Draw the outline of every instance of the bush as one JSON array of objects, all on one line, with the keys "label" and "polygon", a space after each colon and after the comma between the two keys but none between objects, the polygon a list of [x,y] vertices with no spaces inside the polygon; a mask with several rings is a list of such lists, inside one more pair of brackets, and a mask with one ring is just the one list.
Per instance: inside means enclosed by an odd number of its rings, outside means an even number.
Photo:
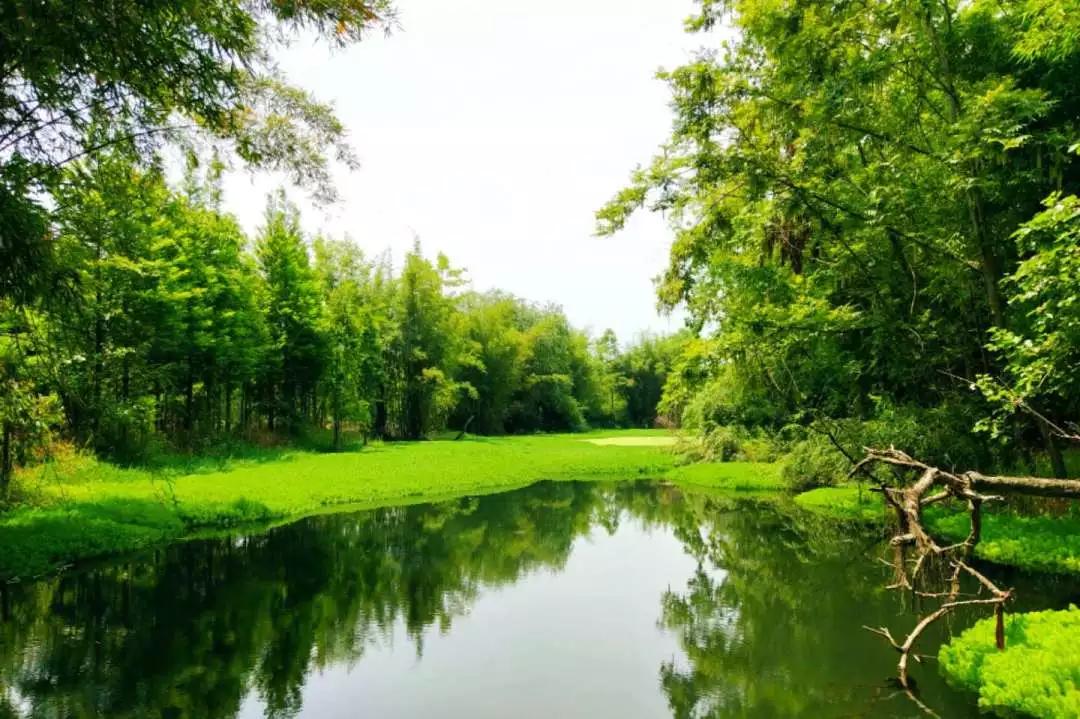
[{"label": "bush", "polygon": [[819,420],[810,426],[805,438],[791,443],[788,462],[784,477],[792,489],[799,491],[833,485],[848,473],[852,464],[838,448],[837,443],[852,457],[862,457],[865,447],[887,448],[893,446],[927,463],[954,470],[991,469],[997,462],[972,430],[969,408],[949,403],[929,409],[883,402],[878,403],[874,417],[868,420],[844,419]]},{"label": "bush", "polygon": [[989,453],[984,437],[977,436],[973,428],[972,418],[979,410],[967,404],[948,402],[929,409],[911,406],[879,402],[873,418],[855,427],[851,441],[845,444],[854,455],[861,455],[863,447],[895,447],[929,464],[952,470],[992,469],[996,458]]},{"label": "bush", "polygon": [[691,462],[729,462],[734,461],[757,462],[773,462],[777,460],[780,453],[777,443],[762,430],[751,431],[737,426],[718,425],[699,435],[692,435],[680,441],[675,451]]},{"label": "bush", "polygon": [[121,463],[130,464],[145,462],[160,449],[161,442],[155,431],[154,422],[157,412],[156,402],[149,396],[129,402],[105,403],[98,432],[94,439],[95,449],[103,456]]},{"label": "bush", "polygon": [[774,401],[768,392],[740,379],[732,368],[728,367],[717,377],[710,380],[693,392],[686,402],[682,412],[682,423],[684,428],[697,430],[708,434],[716,427],[737,425],[744,427],[776,427],[787,413],[785,409]]},{"label": "bush", "polygon": [[1080,611],[1074,606],[1065,611],[1045,611],[1011,615],[1006,618],[1006,650],[998,652],[995,643],[995,619],[982,620],[941,648],[939,655],[941,671],[951,682],[979,693],[979,708],[1002,713],[1020,713],[1031,716],[1063,719],[1080,716]]},{"label": "bush", "polygon": [[819,435],[812,435],[794,444],[783,469],[782,477],[789,489],[796,492],[803,492],[814,488],[833,486],[846,475],[850,468],[850,462],[830,442],[827,438]]}]

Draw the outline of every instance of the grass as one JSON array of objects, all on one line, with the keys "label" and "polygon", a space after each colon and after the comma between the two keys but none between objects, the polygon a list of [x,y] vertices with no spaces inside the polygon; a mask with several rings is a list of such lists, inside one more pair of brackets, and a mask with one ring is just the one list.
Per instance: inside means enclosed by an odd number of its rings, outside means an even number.
[{"label": "grass", "polygon": [[[1025,516],[1006,511],[983,513],[982,536],[974,554],[982,560],[1034,571],[1061,573],[1080,573],[1080,517],[1047,515]],[[859,488],[853,484],[815,489],[795,496],[796,503],[805,509],[840,520],[855,520],[870,523],[883,521],[884,516],[880,496],[863,489],[860,497]],[[926,511],[926,526],[936,535],[950,542],[962,541],[970,530],[967,512],[948,512],[933,508]]]},{"label": "grass", "polygon": [[842,486],[817,488],[800,494],[795,497],[796,504],[809,511],[835,519],[845,521],[856,521],[870,523],[881,522],[884,516],[880,495],[871,492],[865,487],[860,488],[857,484],[847,484]]},{"label": "grass", "polygon": [[601,446],[656,446],[669,447],[677,444],[677,438],[674,436],[633,436],[603,437],[593,438],[585,441]]},{"label": "grass", "polygon": [[84,457],[68,458],[57,465],[47,465],[21,477],[23,493],[35,497],[36,507],[18,509],[0,517],[0,577],[8,579],[41,575],[76,560],[137,549],[178,539],[201,529],[229,527],[299,517],[335,508],[387,506],[516,488],[540,480],[662,478],[674,469],[675,458],[665,447],[649,442],[595,444],[595,439],[666,437],[665,433],[638,431],[519,437],[485,438],[371,446],[360,451],[334,454],[305,451],[280,451],[195,465],[196,472],[123,468]]},{"label": "grass", "polygon": [[[1049,515],[1023,516],[1008,512],[984,512],[982,527],[982,537],[975,554],[981,559],[1031,570],[1058,573],[1080,573],[1080,518],[1073,516],[1053,516]],[[970,531],[967,514],[952,514],[934,513],[926,516],[931,530],[951,541],[961,541]]]},{"label": "grass", "polygon": [[1080,610],[1072,607],[1064,611],[1042,611],[1006,616],[1006,650],[997,652],[994,636],[995,623],[993,618],[982,620],[941,648],[939,655],[941,672],[953,683],[978,693],[980,708],[1009,716],[1018,714],[1055,719],[1065,719],[1080,716]]},{"label": "grass", "polygon": [[[513,489],[539,480],[661,478],[687,486],[742,493],[777,493],[784,490],[780,463],[733,462],[676,466],[671,434],[663,431],[625,430],[562,435],[489,438],[376,445],[341,453],[314,452],[317,442],[290,448],[214,447],[207,454],[159,456],[150,467],[126,468],[73,454],[19,475],[18,492],[32,504],[0,516],[0,579],[35,577],[77,560],[145,548],[197,534],[244,525],[271,524],[321,512],[412,503]],[[1042,571],[1080,572],[1080,518],[986,514],[979,558]],[[837,521],[881,522],[883,515],[879,496],[853,484],[812,490],[794,497],[798,506]],[[965,515],[930,514],[929,527],[946,538],[961,538],[967,533]]]},{"label": "grass", "polygon": [[774,492],[782,490],[784,486],[780,477],[780,465],[748,462],[726,462],[689,465],[678,467],[668,471],[664,477],[680,484],[742,492]]}]

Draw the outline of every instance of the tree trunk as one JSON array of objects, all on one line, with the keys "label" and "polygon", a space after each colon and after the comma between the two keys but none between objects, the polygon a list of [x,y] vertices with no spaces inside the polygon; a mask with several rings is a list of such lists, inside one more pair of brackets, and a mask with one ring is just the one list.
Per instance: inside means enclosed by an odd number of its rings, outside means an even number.
[{"label": "tree trunk", "polygon": [[2,438],[0,441],[0,499],[6,499],[13,470],[13,431],[10,423],[4,423],[3,427]]},{"label": "tree trunk", "polygon": [[1067,476],[1067,470],[1061,450],[1057,445],[1052,431],[1046,420],[1040,417],[1036,417],[1036,422],[1043,438],[1048,457],[1050,461],[1053,476],[1058,479],[1065,479]]},{"label": "tree trunk", "polygon": [[388,415],[386,403],[385,399],[380,399],[375,402],[375,415],[373,425],[373,432],[375,436],[381,439],[386,438],[388,419]]}]

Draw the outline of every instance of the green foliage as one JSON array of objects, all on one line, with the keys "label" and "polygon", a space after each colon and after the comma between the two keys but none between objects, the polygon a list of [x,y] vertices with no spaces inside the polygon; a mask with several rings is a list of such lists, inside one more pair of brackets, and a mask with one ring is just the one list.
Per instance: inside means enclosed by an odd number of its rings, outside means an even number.
[{"label": "green foliage", "polygon": [[680,440],[678,450],[683,457],[692,462],[723,462],[740,461],[768,463],[776,461],[781,453],[781,447],[774,437],[759,429],[747,429],[738,425],[720,425],[703,434],[692,433]]},{"label": "green foliage", "polygon": [[322,0],[312,3],[223,0],[178,4],[124,0],[106,5],[94,0],[55,3],[15,0],[0,10],[0,67],[5,68],[0,93],[0,263],[0,297],[25,301],[46,295],[63,279],[52,262],[66,259],[47,238],[48,217],[40,198],[46,192],[65,193],[65,168],[114,147],[128,147],[143,164],[151,164],[154,151],[165,142],[190,149],[206,147],[229,150],[252,167],[284,172],[294,182],[310,188],[317,200],[334,198],[329,161],[356,164],[343,127],[328,106],[282,81],[270,53],[301,30],[338,46],[358,40],[368,29],[393,22],[393,11],[386,0]]},{"label": "green foliage", "polygon": [[269,198],[263,225],[252,244],[234,219],[221,211],[221,162],[203,168],[192,156],[181,189],[168,186],[159,168],[142,169],[130,148],[116,148],[64,169],[65,196],[53,215],[57,232],[57,272],[66,277],[64,290],[17,305],[10,299],[0,305],[0,320],[8,337],[1,349],[10,402],[5,476],[41,448],[48,434],[29,429],[57,423],[35,418],[62,407],[66,434],[116,461],[147,464],[164,450],[206,448],[239,436],[266,443],[328,429],[340,450],[344,436],[420,439],[453,427],[484,433],[581,430],[592,423],[612,425],[626,421],[626,413],[608,400],[649,386],[634,404],[641,417],[652,413],[663,373],[656,339],[631,349],[647,359],[630,361],[611,341],[606,356],[555,307],[539,307],[499,292],[483,295],[470,291],[463,273],[442,256],[429,261],[416,246],[396,273],[387,259],[371,261],[351,241],[305,235],[298,211],[281,190]]},{"label": "green foliage", "polygon": [[290,433],[298,432],[323,368],[325,348],[319,329],[320,311],[319,289],[300,224],[298,210],[289,204],[281,192],[270,200],[255,249],[261,279],[260,302],[269,334],[269,350],[262,382],[269,428],[272,432],[279,419]]},{"label": "green foliage", "polygon": [[794,444],[784,463],[783,478],[789,489],[796,492],[802,492],[816,488],[833,486],[844,477],[850,469],[850,463],[824,436],[812,435],[807,438]]},{"label": "green foliage", "polygon": [[1068,610],[1033,612],[1007,615],[1005,623],[1005,651],[997,651],[995,641],[996,621],[992,618],[982,620],[941,648],[939,658],[941,670],[950,681],[978,693],[980,708],[1004,714],[1014,713],[1052,719],[1067,719],[1080,713],[1080,611],[1073,605]]},{"label": "green foliage", "polygon": [[366,262],[358,247],[347,242],[318,238],[314,244],[315,270],[319,280],[323,303],[320,329],[326,354],[322,382],[333,429],[333,447],[341,450],[343,423],[352,422],[366,433],[372,431],[374,418],[374,399],[382,375],[380,337],[386,319],[379,295],[377,268]]},{"label": "green foliage", "polygon": [[990,400],[998,403],[1000,410],[995,421],[987,424],[998,435],[1004,430],[1002,420],[1023,409],[1059,418],[1080,416],[1080,383],[1075,368],[1080,365],[1080,296],[1076,285],[1080,273],[1080,197],[1054,194],[1045,201],[1046,208],[1018,229],[1015,236],[1022,260],[1005,283],[1015,318],[1010,328],[995,328],[991,346],[1005,360],[1008,382],[1005,386],[989,375],[981,378],[980,387]]},{"label": "green foliage", "polygon": [[289,171],[297,178],[329,191],[325,152],[327,146],[346,154],[343,129],[324,106],[279,80],[268,50],[301,29],[337,45],[359,40],[364,31],[393,19],[387,1],[328,0],[316,3],[240,2],[236,0],[218,0],[178,6],[125,2],[106,7],[92,0],[57,5],[18,1],[9,5],[0,17],[0,62],[18,81],[3,85],[3,106],[13,109],[0,119],[0,150],[5,158],[16,157],[31,165],[38,176],[72,158],[88,154],[118,138],[133,138],[146,145],[163,136],[196,132],[233,143],[238,154],[257,165]]},{"label": "green foliage", "polygon": [[452,268],[445,256],[439,255],[435,264],[423,258],[418,241],[412,252],[408,253],[397,287],[398,297],[396,306],[399,320],[397,360],[401,364],[399,381],[401,397],[397,407],[400,414],[398,421],[401,436],[410,439],[418,439],[430,432],[441,428],[461,395],[473,393],[474,388],[456,379],[458,368],[473,362],[469,345],[458,329],[458,315],[454,298],[448,293],[463,284],[462,271]]},{"label": "green foliage", "polygon": [[[1073,78],[1080,61],[1073,0],[917,4],[900,0],[864,5],[823,0],[788,2],[703,2],[687,29],[704,33],[723,22],[730,32],[702,35],[708,46],[682,66],[660,73],[670,87],[675,117],[670,140],[596,216],[600,233],[616,233],[640,207],[667,214],[675,237],[658,295],[665,306],[685,305],[692,325],[702,336],[686,347],[665,389],[665,408],[702,433],[733,425],[771,429],[826,419],[893,423],[894,438],[867,426],[863,433],[914,452],[924,447],[947,466],[983,467],[1054,446],[1028,412],[999,428],[998,442],[972,437],[972,426],[994,408],[971,390],[980,374],[1006,384],[1005,402],[1027,399],[1061,428],[1076,420],[1074,317],[1078,287],[1075,192],[1080,179],[1075,120],[1080,103]],[[929,433],[908,432],[929,420]]]},{"label": "green foliage", "polygon": [[562,314],[546,313],[524,333],[523,388],[515,399],[507,424],[514,431],[549,431],[562,428],[580,429],[585,426],[585,406],[592,400],[596,400],[587,350],[587,342],[584,336],[574,332]]}]

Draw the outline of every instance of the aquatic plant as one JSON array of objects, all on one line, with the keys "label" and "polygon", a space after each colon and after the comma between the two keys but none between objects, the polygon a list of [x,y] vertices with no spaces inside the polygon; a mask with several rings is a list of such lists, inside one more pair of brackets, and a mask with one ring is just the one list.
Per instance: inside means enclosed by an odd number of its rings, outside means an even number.
[{"label": "aquatic plant", "polygon": [[939,651],[940,669],[949,681],[978,693],[980,708],[1001,713],[1020,713],[1048,719],[1064,719],[1080,716],[1080,609],[1073,606],[1064,611],[1042,611],[1012,615],[1006,619],[1004,652],[995,648],[995,622],[993,618],[984,619],[943,646]]}]

